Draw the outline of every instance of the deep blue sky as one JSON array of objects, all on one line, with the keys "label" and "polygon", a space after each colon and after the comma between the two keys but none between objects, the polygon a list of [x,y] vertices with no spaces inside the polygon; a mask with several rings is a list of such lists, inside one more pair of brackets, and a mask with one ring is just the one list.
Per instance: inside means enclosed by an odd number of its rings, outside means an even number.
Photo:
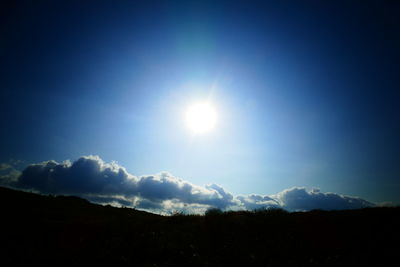
[{"label": "deep blue sky", "polygon": [[[400,99],[399,95],[400,37],[400,4],[394,1],[294,1],[242,1],[177,1],[82,1],[63,4],[59,1],[21,1],[0,7],[0,109],[1,115],[0,162],[7,162],[11,159],[23,160],[26,164],[52,159],[56,160],[75,159],[82,155],[98,155],[107,161],[116,160],[133,174],[140,175],[166,171],[197,184],[216,183],[237,194],[272,194],[293,186],[319,187],[323,190],[362,197],[372,201],[392,201],[400,204]],[[193,138],[184,125],[183,115],[186,105],[212,97],[219,114],[219,124],[212,133]]]}]

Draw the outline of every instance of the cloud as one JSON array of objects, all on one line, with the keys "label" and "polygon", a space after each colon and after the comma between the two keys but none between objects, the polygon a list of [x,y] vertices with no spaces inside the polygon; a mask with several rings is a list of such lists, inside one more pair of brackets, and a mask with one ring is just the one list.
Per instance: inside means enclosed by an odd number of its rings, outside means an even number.
[{"label": "cloud", "polygon": [[252,195],[244,196],[238,196],[237,198],[247,211],[248,210],[253,210],[267,208],[278,208],[282,207],[279,205],[278,201],[268,196],[265,196],[253,194]]},{"label": "cloud", "polygon": [[12,165],[5,163],[0,163],[0,171],[4,171],[9,169],[12,168]]},{"label": "cloud", "polygon": [[0,185],[2,184],[9,185],[15,183],[18,179],[21,173],[20,171],[16,170],[12,164],[4,163],[0,163]]},{"label": "cloud", "polygon": [[17,188],[34,190],[46,194],[58,194],[77,195],[98,203],[109,203],[146,209],[160,210],[178,208],[189,210],[191,208],[199,209],[211,206],[225,209],[234,204],[232,195],[224,191],[222,187],[211,185],[204,187],[196,185],[165,172],[158,174],[138,177],[128,173],[125,168],[114,162],[106,164],[99,156],[84,156],[73,162],[67,161],[60,163],[52,160],[30,165],[23,170],[18,179],[13,182],[2,180],[4,184]]},{"label": "cloud", "polygon": [[[212,207],[226,210],[230,209],[237,210],[251,210],[263,208],[279,207],[289,210],[335,209],[350,209],[367,207],[375,204],[356,197],[343,196],[333,193],[323,193],[316,189],[310,190],[300,187],[290,188],[272,196],[260,195],[235,196],[228,192],[222,187],[216,184],[202,186],[196,185],[165,172],[153,175],[137,176],[128,173],[126,169],[115,162],[107,163],[97,156],[84,156],[73,162],[67,161],[59,163],[53,160],[29,165],[21,172],[0,176],[0,184],[21,189],[32,190],[46,194],[55,194],[76,195],[97,203],[140,208],[160,213],[169,213],[177,211],[200,213]],[[4,170],[15,170],[7,166]]]},{"label": "cloud", "polygon": [[367,207],[374,206],[374,204],[363,199],[356,197],[345,196],[334,193],[323,193],[318,189],[307,190],[306,188],[302,187],[296,187],[284,190],[273,197],[279,202],[281,207],[290,210],[305,210],[322,209],[326,210],[343,209],[352,209],[363,208]]}]

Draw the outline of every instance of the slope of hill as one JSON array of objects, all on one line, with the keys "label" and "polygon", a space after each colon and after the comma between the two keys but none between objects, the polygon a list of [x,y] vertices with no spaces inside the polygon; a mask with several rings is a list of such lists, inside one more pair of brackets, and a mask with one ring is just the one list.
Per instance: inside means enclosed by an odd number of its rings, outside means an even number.
[{"label": "slope of hill", "polygon": [[167,217],[130,209],[96,205],[76,197],[63,197],[43,196],[4,188],[0,188],[1,238],[0,264],[4,266],[37,264],[42,265],[69,265],[76,266],[85,265],[120,266],[255,266],[341,266],[346,265],[375,264],[381,266],[397,266],[398,262],[396,255],[399,249],[400,208],[374,208],[344,211],[316,211],[296,213],[290,213],[280,210],[271,210],[255,212],[209,212],[206,216],[186,215],[178,215]]}]

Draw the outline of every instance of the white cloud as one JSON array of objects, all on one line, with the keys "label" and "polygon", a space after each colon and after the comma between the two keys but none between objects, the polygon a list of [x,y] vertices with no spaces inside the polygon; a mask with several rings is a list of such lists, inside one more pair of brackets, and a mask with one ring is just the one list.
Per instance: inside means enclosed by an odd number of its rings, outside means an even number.
[{"label": "white cloud", "polygon": [[5,163],[0,163],[0,171],[4,171],[9,169],[12,168],[12,165]]},{"label": "white cloud", "polygon": [[30,165],[20,173],[14,173],[12,180],[10,175],[4,175],[0,177],[0,184],[16,188],[33,190],[46,194],[57,194],[76,195],[94,202],[119,206],[129,206],[161,213],[183,212],[196,213],[201,213],[212,207],[226,210],[231,209],[235,210],[242,209],[251,210],[263,208],[278,207],[290,210],[333,209],[348,209],[368,207],[375,204],[356,197],[343,196],[333,193],[323,193],[316,189],[310,190],[299,187],[290,188],[271,196],[259,195],[235,196],[228,192],[221,186],[214,184],[203,186],[196,185],[165,172],[159,174],[143,176],[135,176],[127,172],[125,168],[115,162],[105,163],[99,156],[84,156],[73,162],[67,161],[60,163],[52,160]]},{"label": "white cloud", "polygon": [[318,189],[307,190],[306,188],[302,187],[292,187],[294,188],[287,189],[275,195],[274,198],[279,202],[280,206],[286,209],[291,210],[302,210],[323,209],[327,210],[340,209],[351,209],[368,207],[375,205],[372,203],[357,197],[346,196],[334,193],[323,193]]}]

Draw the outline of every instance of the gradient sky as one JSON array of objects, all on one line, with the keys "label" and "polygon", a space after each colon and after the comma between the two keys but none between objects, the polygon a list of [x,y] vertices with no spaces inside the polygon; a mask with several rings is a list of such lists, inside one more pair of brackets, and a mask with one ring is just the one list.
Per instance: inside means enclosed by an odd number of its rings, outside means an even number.
[{"label": "gradient sky", "polygon": [[[0,7],[0,108],[1,116],[0,161],[21,160],[26,164],[50,160],[75,159],[83,155],[98,155],[106,161],[116,161],[137,176],[166,171],[197,184],[216,183],[237,194],[272,194],[294,186],[317,187],[324,191],[357,196],[376,202],[390,201],[400,204],[400,99],[399,95],[400,37],[400,4],[394,1],[297,1],[196,1],[66,1],[20,1]],[[184,112],[189,104],[210,98],[218,111],[218,124],[212,132],[194,137],[184,124]]]}]

